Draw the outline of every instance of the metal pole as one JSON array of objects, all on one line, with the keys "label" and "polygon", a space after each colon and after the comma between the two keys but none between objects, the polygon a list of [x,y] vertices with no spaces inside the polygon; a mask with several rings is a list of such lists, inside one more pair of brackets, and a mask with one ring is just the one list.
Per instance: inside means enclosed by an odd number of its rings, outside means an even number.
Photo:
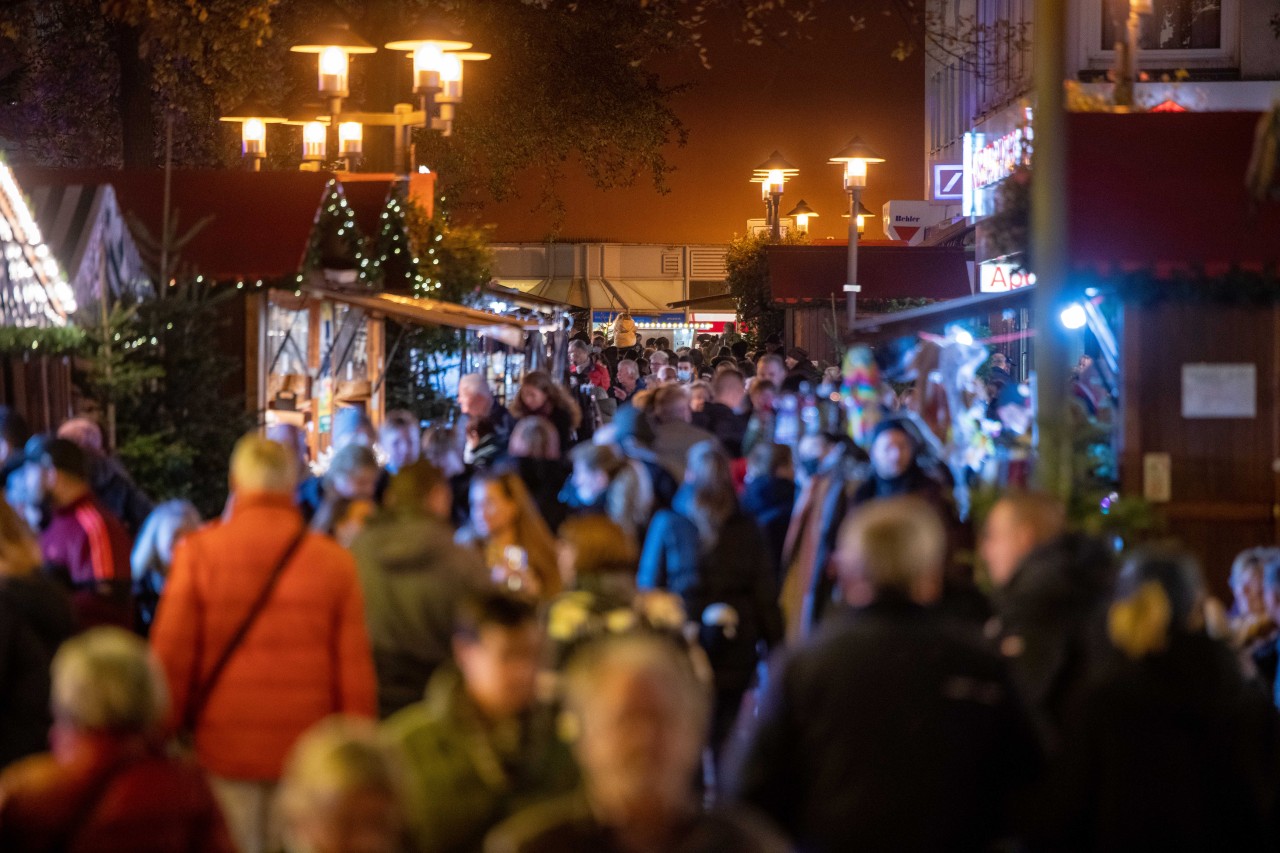
[{"label": "metal pole", "polygon": [[1033,303],[1033,321],[1037,330],[1034,349],[1037,415],[1036,439],[1038,458],[1034,475],[1039,488],[1069,500],[1072,487],[1072,462],[1067,421],[1068,343],[1058,318],[1068,299],[1066,163],[1067,145],[1064,87],[1065,71],[1066,5],[1059,0],[1036,0],[1034,24],[1035,141],[1031,220],[1032,261],[1038,278]]},{"label": "metal pole", "polygon": [[780,203],[781,193],[774,190],[771,194],[772,203],[771,216],[771,238],[775,243],[781,240],[780,226]]},{"label": "metal pole", "polygon": [[847,336],[851,337],[856,319],[856,299],[860,288],[857,283],[858,249],[857,213],[860,208],[861,187],[854,186],[849,188],[850,207],[847,260],[847,281],[845,288],[847,315]]}]

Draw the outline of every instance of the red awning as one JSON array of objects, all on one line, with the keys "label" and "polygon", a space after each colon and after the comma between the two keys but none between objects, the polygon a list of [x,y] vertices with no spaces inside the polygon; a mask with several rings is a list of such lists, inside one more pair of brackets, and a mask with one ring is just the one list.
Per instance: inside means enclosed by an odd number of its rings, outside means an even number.
[{"label": "red awning", "polygon": [[[171,203],[180,236],[206,216],[211,218],[181,251],[179,269],[218,279],[277,279],[299,273],[330,173],[299,171],[263,172],[174,170],[172,178]],[[43,185],[112,185],[127,219],[139,221],[153,237],[161,233],[165,175],[159,170],[140,171],[23,169],[16,172],[20,187],[30,194]],[[376,235],[376,223],[390,184],[389,180],[354,182],[357,201],[352,203],[363,233]],[[375,223],[372,231],[365,222]]]},{"label": "red awning", "polygon": [[1234,266],[1257,269],[1280,261],[1280,203],[1255,207],[1246,193],[1245,178],[1260,114],[1238,112],[1121,114],[1081,113],[1068,115],[1069,153],[1067,178],[1071,261],[1077,268],[1106,273],[1142,269],[1161,275],[1180,269],[1203,267],[1212,275]]},{"label": "red awning", "polygon": [[[964,249],[958,246],[938,247],[920,247],[869,245],[859,247],[858,256],[859,299],[904,299],[913,298],[946,299],[969,296],[971,290]],[[846,281],[847,245],[789,245],[769,246],[766,251],[773,301],[781,303],[829,302],[833,294],[838,302],[844,299],[843,287]]]}]

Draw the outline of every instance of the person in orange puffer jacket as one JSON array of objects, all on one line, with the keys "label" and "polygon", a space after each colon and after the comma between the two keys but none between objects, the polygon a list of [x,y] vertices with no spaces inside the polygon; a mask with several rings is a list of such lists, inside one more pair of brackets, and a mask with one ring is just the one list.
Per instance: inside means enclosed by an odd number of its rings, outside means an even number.
[{"label": "person in orange puffer jacket", "polygon": [[[307,530],[293,499],[297,465],[283,446],[252,434],[239,441],[231,459],[232,498],[221,522],[188,535],[176,548],[170,577],[152,629],[152,646],[167,675],[172,692],[171,727],[189,727],[198,761],[207,771],[241,850],[277,849],[280,837],[269,807],[288,752],[302,731],[335,712],[372,718],[376,710],[376,683],[354,558],[329,538]],[[210,672],[247,616],[278,564],[284,565],[264,606],[211,689],[206,686]]]}]

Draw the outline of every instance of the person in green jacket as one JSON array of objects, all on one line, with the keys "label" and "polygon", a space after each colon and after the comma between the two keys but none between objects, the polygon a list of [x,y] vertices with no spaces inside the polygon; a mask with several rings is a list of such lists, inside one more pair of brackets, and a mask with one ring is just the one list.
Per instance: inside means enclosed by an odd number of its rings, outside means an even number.
[{"label": "person in green jacket", "polygon": [[417,849],[426,853],[464,853],[481,849],[485,834],[497,824],[528,805],[573,789],[579,777],[568,747],[556,735],[553,713],[537,701],[536,685],[544,638],[533,602],[496,591],[481,594],[463,603],[453,641],[454,664],[443,666],[431,679],[425,700],[394,714],[384,725],[384,735],[405,751],[409,782],[410,827]]}]

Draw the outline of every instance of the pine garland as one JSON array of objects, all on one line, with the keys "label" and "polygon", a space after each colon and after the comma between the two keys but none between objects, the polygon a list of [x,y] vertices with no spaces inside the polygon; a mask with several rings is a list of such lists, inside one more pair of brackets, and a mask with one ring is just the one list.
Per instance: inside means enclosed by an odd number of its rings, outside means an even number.
[{"label": "pine garland", "polygon": [[0,328],[0,353],[9,354],[25,353],[49,355],[75,354],[81,350],[86,340],[84,331],[74,326],[41,328],[37,327],[21,327],[5,326]]},{"label": "pine garland", "polygon": [[1280,304],[1280,270],[1273,264],[1261,270],[1249,270],[1233,267],[1224,273],[1210,274],[1203,267],[1178,270],[1169,275],[1159,275],[1151,270],[1123,273],[1107,277],[1107,290],[1112,290],[1121,301],[1128,304],[1149,305],[1170,301],[1210,304],[1252,306]]}]

